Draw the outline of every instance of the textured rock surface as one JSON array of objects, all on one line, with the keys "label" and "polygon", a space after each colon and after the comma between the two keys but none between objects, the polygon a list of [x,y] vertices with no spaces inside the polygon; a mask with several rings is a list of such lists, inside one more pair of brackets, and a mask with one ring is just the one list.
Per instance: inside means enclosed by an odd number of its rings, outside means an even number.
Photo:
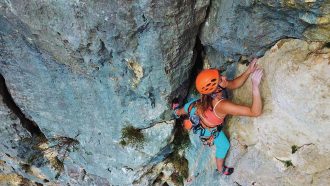
[{"label": "textured rock surface", "polygon": [[[27,131],[20,117],[0,102],[0,119],[2,123],[0,133],[0,184],[28,184],[115,185],[175,184],[171,176],[175,170],[174,165],[162,160],[172,152],[173,124],[168,109],[168,102],[172,95],[185,95],[196,56],[193,52],[196,37],[207,13],[209,1],[189,0],[158,2],[151,0],[127,1],[63,1],[34,1],[0,0],[0,73],[5,77],[8,88],[15,102],[26,117],[39,126],[46,139]],[[271,49],[261,61],[266,74],[262,87],[264,102],[264,115],[257,119],[236,117],[231,119],[229,131],[232,146],[227,163],[236,167],[236,171],[230,178],[214,175],[214,149],[202,148],[197,136],[191,136],[192,145],[185,153],[189,161],[190,175],[196,175],[191,185],[327,185],[329,181],[329,129],[328,125],[329,115],[329,48],[323,48],[323,43],[307,43],[297,40],[289,41],[283,40]],[[201,39],[209,67],[225,67],[242,56],[261,55],[280,39],[290,37],[329,42],[329,1],[212,1],[208,16],[201,33]],[[122,128],[133,125],[144,135],[146,141],[140,147],[120,145]],[[247,86],[234,93],[237,102],[244,103],[250,97]],[[226,69],[231,77],[236,68],[235,63]],[[156,183],[159,176],[164,178]]]},{"label": "textured rock surface", "polygon": [[29,132],[24,128],[23,128],[19,119],[2,101],[3,97],[0,96],[0,117],[1,123],[0,127],[1,131],[0,140],[1,141],[0,148],[0,185],[30,185],[45,184],[54,185],[63,184],[63,180],[70,184],[85,185],[110,185],[107,179],[102,178],[98,176],[86,173],[83,167],[78,166],[71,161],[65,162],[65,171],[59,181],[55,179],[57,172],[55,166],[54,168],[47,158],[47,154],[49,155],[53,152],[57,154],[52,148],[42,151],[38,147],[38,140],[31,136]]},{"label": "textured rock surface", "polygon": [[235,1],[228,1],[222,0],[220,1],[212,1],[207,20],[201,30],[201,40],[206,49],[207,56],[209,59],[211,66],[216,67],[224,66],[229,61],[237,61],[242,55],[249,56],[253,55],[260,56],[280,39],[289,37],[292,38],[301,38],[322,41],[330,41],[330,26],[329,22],[330,6],[330,1],[323,1],[319,0],[313,1],[284,1],[280,0],[268,1],[241,0]]},{"label": "textured rock surface", "polygon": [[[128,1],[27,1],[0,1],[0,54],[1,58],[0,73],[5,77],[9,91],[23,113],[37,124],[48,139],[58,136],[78,140],[80,149],[69,154],[66,171],[57,179],[65,183],[72,177],[79,177],[85,172],[107,178],[108,184],[121,185],[130,184],[146,172],[150,166],[161,161],[172,150],[167,148],[172,138],[173,121],[165,121],[171,119],[167,113],[169,96],[179,88],[186,88],[192,66],[193,50],[199,26],[205,17],[209,1],[175,1],[157,2],[150,0]],[[144,148],[137,149],[130,146],[120,147],[121,129],[129,124],[141,129],[146,138]],[[49,180],[55,178],[51,171],[46,174]]]},{"label": "textured rock surface", "polygon": [[[240,185],[319,185],[330,182],[329,174],[330,162],[330,147],[328,142],[330,130],[328,125],[330,113],[329,107],[330,51],[323,43],[313,42],[309,43],[301,40],[281,40],[266,53],[264,57],[260,59],[259,63],[264,69],[265,74],[261,87],[264,104],[263,113],[259,118],[232,117],[228,123],[231,142],[231,149],[227,159],[228,165],[235,165],[235,172],[229,178],[212,175],[211,170],[215,170],[214,152],[206,151],[207,155],[202,161],[198,162],[200,175],[196,179],[195,185],[214,185],[219,182],[225,185],[232,185],[236,183]],[[241,104],[251,104],[251,96],[245,92],[251,92],[251,85],[249,81],[245,86],[234,92],[234,102]],[[189,160],[195,159],[194,155],[199,153],[194,148],[190,148],[187,154]],[[243,65],[239,65],[240,72],[247,68]],[[193,147],[199,145],[194,143]]]},{"label": "textured rock surface", "polygon": [[[242,120],[238,118],[232,120],[232,136],[247,145],[254,144],[255,149],[266,155],[264,162],[272,161],[277,168],[276,175],[281,174],[279,181],[286,185],[317,185],[330,181],[328,176],[317,176],[329,174],[329,145],[327,142],[329,138],[329,116],[330,111],[328,106],[330,102],[329,97],[329,77],[330,48],[324,47],[324,43],[310,43],[298,40],[282,40],[270,49],[260,61],[261,66],[265,69],[265,75],[262,87],[262,92],[264,100],[264,112],[262,116],[256,119],[248,119]],[[237,102],[246,103],[247,97],[243,95],[244,89],[234,92]],[[240,180],[247,180],[242,172]],[[246,122],[253,127],[246,128]],[[245,169],[252,163],[246,163]],[[250,138],[254,138],[251,142]],[[258,182],[258,178],[254,181]]]}]

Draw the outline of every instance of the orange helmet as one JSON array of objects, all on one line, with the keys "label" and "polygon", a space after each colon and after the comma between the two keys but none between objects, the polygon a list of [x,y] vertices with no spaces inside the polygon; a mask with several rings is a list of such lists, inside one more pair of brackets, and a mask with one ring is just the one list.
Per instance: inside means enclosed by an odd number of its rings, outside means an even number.
[{"label": "orange helmet", "polygon": [[209,94],[215,91],[217,87],[219,80],[219,71],[216,69],[205,69],[198,74],[196,80],[196,87],[199,93],[204,94]]}]

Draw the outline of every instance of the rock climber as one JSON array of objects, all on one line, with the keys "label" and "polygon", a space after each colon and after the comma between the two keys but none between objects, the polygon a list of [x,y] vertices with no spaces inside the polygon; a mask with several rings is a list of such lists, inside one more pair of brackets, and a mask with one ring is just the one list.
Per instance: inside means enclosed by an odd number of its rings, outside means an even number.
[{"label": "rock climber", "polygon": [[[256,117],[262,114],[262,102],[259,87],[263,73],[262,69],[256,64],[258,59],[254,58],[250,63],[246,71],[233,80],[229,80],[220,74],[219,70],[215,69],[207,69],[203,70],[198,74],[195,82],[197,91],[201,94],[201,98],[193,100],[187,103],[180,109],[178,103],[174,103],[172,106],[176,117],[182,117],[188,115],[189,119],[184,119],[184,125],[187,130],[193,129],[195,133],[199,133],[200,137],[204,144],[211,145],[215,144],[216,150],[216,164],[218,172],[225,175],[233,174],[234,168],[225,166],[224,163],[225,158],[230,146],[229,142],[223,131],[221,130],[224,122],[226,115]],[[250,107],[236,104],[227,99],[224,98],[225,89],[229,89],[231,90],[239,88],[243,85],[251,74],[252,88],[252,93],[253,101]]]}]

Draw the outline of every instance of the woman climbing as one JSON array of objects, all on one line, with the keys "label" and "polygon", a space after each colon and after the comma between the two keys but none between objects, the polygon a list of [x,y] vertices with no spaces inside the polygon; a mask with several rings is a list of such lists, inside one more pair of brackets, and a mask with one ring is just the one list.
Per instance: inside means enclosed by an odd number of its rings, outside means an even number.
[{"label": "woman climbing", "polygon": [[[190,120],[185,119],[185,128],[193,128],[194,132],[200,134],[200,137],[204,144],[212,145],[213,143],[216,147],[216,164],[218,172],[228,176],[235,170],[232,168],[224,165],[224,160],[228,151],[230,146],[229,142],[222,129],[224,119],[227,115],[256,117],[260,115],[262,111],[262,105],[259,87],[261,79],[263,75],[262,69],[259,69],[257,65],[256,66],[257,59],[253,59],[247,70],[238,77],[233,80],[228,80],[224,75],[223,77],[217,69],[205,69],[199,73],[196,79],[196,88],[201,95],[201,99],[188,102],[183,108],[178,109],[176,104],[173,105],[175,112],[175,116],[180,117],[189,114]],[[252,74],[251,78],[252,82],[252,93],[253,101],[251,107],[235,104],[223,97],[223,93],[226,88],[232,90],[241,87],[248,78],[250,74]]]}]

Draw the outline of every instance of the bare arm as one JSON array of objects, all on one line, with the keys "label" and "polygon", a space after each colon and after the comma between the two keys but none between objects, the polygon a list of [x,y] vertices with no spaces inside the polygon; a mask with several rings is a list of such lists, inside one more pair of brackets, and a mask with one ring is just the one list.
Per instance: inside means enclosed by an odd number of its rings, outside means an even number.
[{"label": "bare arm", "polygon": [[235,104],[227,100],[223,101],[215,109],[216,112],[220,114],[229,114],[237,116],[248,116],[255,117],[261,115],[262,111],[262,104],[261,97],[259,89],[259,86],[263,73],[261,69],[258,69],[253,72],[252,79],[252,91],[253,101],[251,106],[249,107]]},{"label": "bare arm", "polygon": [[228,81],[228,85],[227,88],[233,90],[231,89],[236,89],[242,86],[247,79],[248,79],[249,75],[255,71],[257,67],[256,63],[258,59],[256,58],[254,58],[249,65],[248,69],[246,71],[236,78],[234,80]]}]

